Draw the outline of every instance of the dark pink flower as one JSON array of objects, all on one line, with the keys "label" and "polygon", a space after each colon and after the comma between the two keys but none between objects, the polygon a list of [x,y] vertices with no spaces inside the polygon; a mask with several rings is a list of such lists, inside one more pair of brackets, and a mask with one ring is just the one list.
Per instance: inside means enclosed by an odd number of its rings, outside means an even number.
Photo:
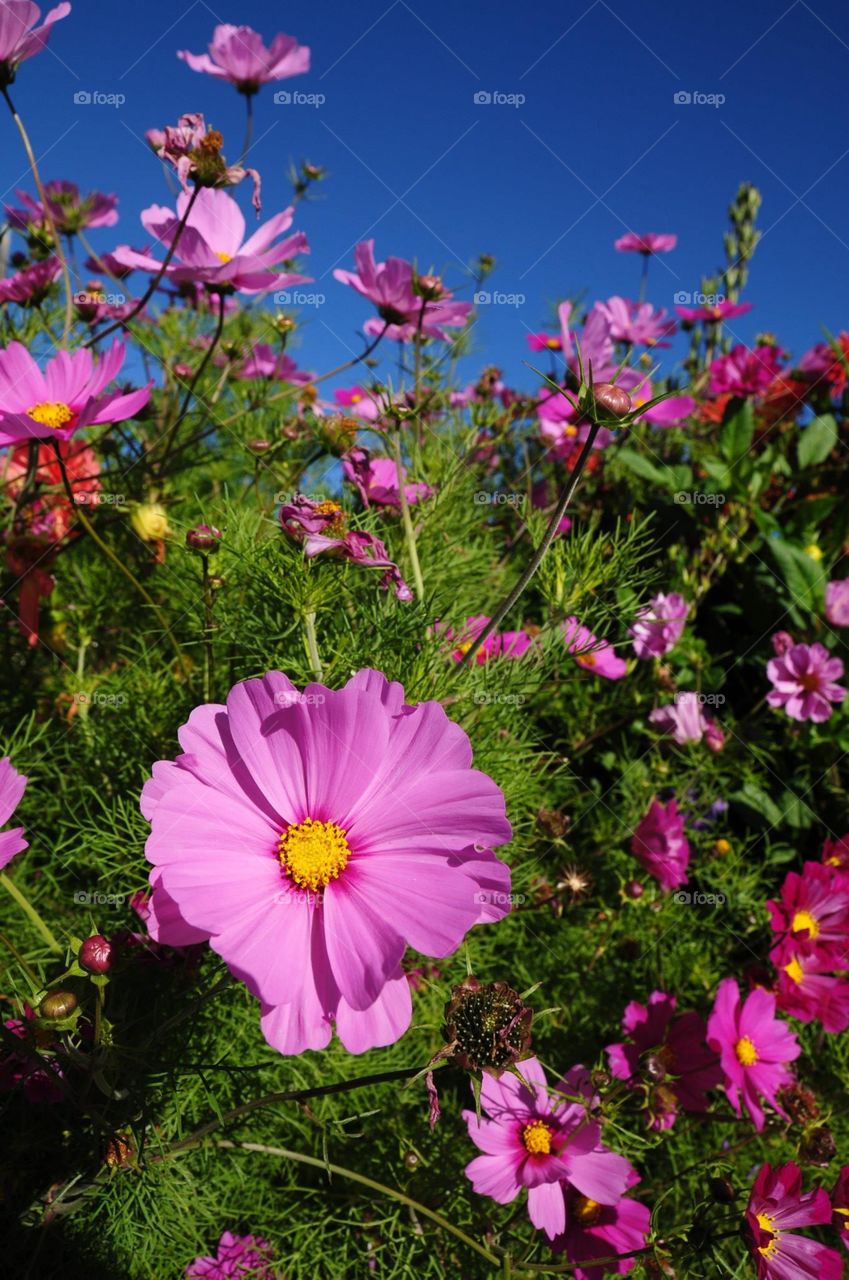
[{"label": "dark pink flower", "polygon": [[385,412],[387,407],[382,402],[379,394],[358,385],[347,388],[335,388],[334,393],[334,398],[336,402],[347,414],[361,418],[366,421],[378,422]]},{"label": "dark pink flower", "polygon": [[621,658],[617,656],[613,648],[608,642],[599,639],[574,616],[570,616],[565,620],[562,629],[568,652],[572,655],[579,666],[593,674],[612,680],[622,679],[627,673],[627,663]]},{"label": "dark pink flower", "polygon": [[248,95],[256,93],[261,85],[307,72],[310,68],[310,48],[299,45],[294,37],[281,33],[276,34],[267,48],[264,44],[262,37],[250,27],[221,24],[216,26],[206,54],[195,54],[185,51],[178,51],[177,56],[186,62],[190,68],[230,82],[242,93]]},{"label": "dark pink flower", "polygon": [[0,83],[7,86],[14,81],[17,70],[21,62],[39,53],[47,44],[53,24],[64,18],[71,12],[71,3],[63,2],[49,10],[42,25],[36,26],[41,14],[40,8],[29,0],[5,0],[0,6]]},{"label": "dark pink flower", "polygon": [[832,626],[849,627],[849,578],[827,582],[825,590],[825,618]]},{"label": "dark pink flower", "polygon": [[780,373],[782,352],[776,346],[761,344],[753,350],[739,343],[733,347],[730,353],[717,357],[710,366],[709,392],[715,396],[729,394],[740,398],[760,396]]},{"label": "dark pink flower", "polygon": [[[24,793],[28,778],[13,767],[9,756],[0,759],[0,827],[7,823],[18,806]],[[23,839],[23,826],[0,832],[0,870],[6,867],[14,857],[28,847],[28,842]]]},{"label": "dark pink flower", "polygon": [[[375,505],[400,509],[400,499],[396,465],[393,459],[382,457],[372,457],[366,449],[357,448],[348,452],[342,460],[342,468],[347,479],[356,487],[365,506]],[[408,504],[414,504],[432,495],[433,490],[423,482],[404,483],[404,493]],[[402,467],[402,474],[406,480],[406,469]]]},{"label": "dark pink flower", "polygon": [[296,363],[285,351],[276,353],[269,344],[255,343],[243,362],[233,370],[233,376],[238,379],[246,380],[253,379],[265,379],[286,382],[296,385],[309,385],[315,377],[314,373],[299,369]]},{"label": "dark pink flower", "polygon": [[683,596],[676,592],[666,593],[661,592],[651,598],[648,604],[637,611],[635,621],[629,629],[636,656],[644,660],[665,655],[676,645],[682,634],[686,623],[689,606]]},{"label": "dark pink flower", "polygon": [[374,535],[363,531],[345,531],[345,515],[339,504],[329,500],[317,504],[303,495],[297,495],[280,509],[280,521],[285,532],[303,545],[305,557],[309,559],[322,554],[329,554],[362,566],[385,570],[379,583],[384,590],[391,585],[398,600],[407,602],[413,599],[413,593],[402,577],[398,566],[390,559],[384,543]]},{"label": "dark pink flower", "polygon": [[835,839],[825,838],[821,853],[821,860],[828,866],[840,868],[845,871],[849,871],[849,833]]},{"label": "dark pink flower", "polygon": [[849,1165],[844,1165],[841,1169],[832,1195],[833,1223],[844,1246],[849,1250]]},{"label": "dark pink flower", "polygon": [[807,860],[801,874],[792,871],[787,874],[781,887],[779,901],[768,900],[766,905],[770,915],[774,948],[779,948],[779,955],[803,953],[807,955],[818,952],[836,960],[843,960],[849,943],[849,874],[841,868]]},{"label": "dark pink flower", "polygon": [[273,1255],[270,1244],[260,1236],[239,1236],[227,1230],[220,1238],[215,1256],[200,1256],[187,1266],[185,1272],[186,1280],[237,1280],[242,1276],[247,1280],[275,1280],[277,1272],[273,1264]]},{"label": "dark pink flower", "polygon": [[796,642],[792,635],[785,631],[777,631],[770,638],[770,642],[774,653],[777,657],[781,657],[785,654],[793,647]]},{"label": "dark pink flower", "polygon": [[801,1048],[793,1032],[775,1016],[776,997],[761,987],[753,989],[742,1004],[736,978],[728,977],[720,983],[707,1028],[709,1046],[719,1054],[725,1078],[725,1092],[737,1115],[741,1116],[741,1104],[747,1109],[757,1130],[762,1130],[764,1125],[763,1099],[782,1116],[787,1117],[776,1099],[779,1091],[793,1081],[794,1077],[788,1065],[800,1055]]},{"label": "dark pink flower", "polygon": [[[117,195],[95,192],[82,196],[76,183],[65,180],[51,180],[44,184],[47,207],[58,232],[70,236],[83,229],[113,226],[118,222]],[[46,224],[44,204],[19,189],[16,193],[25,208],[5,207],[6,215],[12,227],[25,233],[32,227],[40,231]]]},{"label": "dark pink flower", "polygon": [[617,239],[614,243],[614,248],[621,252],[638,252],[646,255],[674,250],[677,244],[677,234],[651,233],[639,234],[630,232]]},{"label": "dark pink flower", "polygon": [[[566,1230],[551,1243],[555,1253],[564,1253],[572,1263],[583,1264],[590,1260],[615,1254],[630,1255],[645,1247],[650,1226],[651,1214],[649,1207],[625,1195],[614,1205],[604,1205],[568,1186],[564,1188],[566,1195]],[[576,1280],[600,1280],[612,1274],[627,1274],[634,1266],[636,1258],[624,1256],[620,1261],[599,1266],[578,1265],[569,1273]]]},{"label": "dark pink flower", "polygon": [[669,891],[687,882],[687,868],[690,856],[690,847],[684,832],[684,819],[674,798],[663,804],[655,798],[635,829],[631,842],[631,851],[644,868],[658,881],[663,889]]},{"label": "dark pink flower", "polygon": [[59,1083],[62,1073],[55,1058],[44,1059],[45,1066],[39,1065],[35,1041],[30,1024],[34,1015],[29,1006],[25,1006],[25,1020],[7,1018],[3,1025],[8,1032],[22,1042],[28,1042],[31,1053],[20,1052],[4,1047],[0,1050],[0,1092],[8,1092],[17,1088],[21,1089],[27,1102],[53,1104],[63,1101],[65,1095]]},{"label": "dark pink flower", "polygon": [[849,982],[833,971],[846,963],[845,959],[838,963],[819,951],[807,954],[793,952],[787,947],[778,948],[775,960],[778,975],[776,988],[778,1009],[803,1022],[818,1020],[826,1032],[834,1034],[844,1031],[849,1025]]},{"label": "dark pink flower", "polygon": [[349,285],[375,305],[380,318],[367,321],[363,330],[370,335],[378,335],[388,325],[385,335],[399,341],[411,341],[419,331],[425,336],[447,340],[451,337],[444,329],[464,326],[472,309],[472,304],[455,300],[452,293],[438,282],[430,292],[438,288],[438,296],[431,298],[416,292],[414,271],[411,263],[399,258],[391,258],[377,264],[374,257],[374,240],[359,243],[354,250],[356,271],[334,270],[334,278]]},{"label": "dark pink flower", "polygon": [[[491,659],[496,657],[519,658],[528,650],[533,642],[531,637],[523,631],[492,632],[476,652],[474,660],[477,665],[482,665]],[[475,615],[466,619],[465,626],[456,634],[451,627],[442,628],[438,623],[436,630],[454,646],[451,655],[456,662],[460,662],[480,634],[490,621],[488,615]]]},{"label": "dark pink flower", "polygon": [[[670,428],[681,425],[693,414],[696,408],[696,402],[693,397],[684,394],[670,396],[639,414],[639,419],[661,428]],[[650,380],[642,379],[638,385],[628,391],[635,409],[649,403],[655,394]],[[633,370],[624,369],[623,376],[633,375]]]},{"label": "dark pink flower", "polygon": [[28,266],[0,281],[0,302],[14,302],[19,304],[36,303],[42,301],[61,271],[61,265],[58,258],[52,257]]},{"label": "dark pink flower", "polygon": [[838,1253],[814,1240],[797,1234],[792,1228],[821,1225],[831,1222],[832,1210],[828,1194],[822,1189],[803,1194],[801,1169],[792,1162],[774,1169],[765,1162],[757,1175],[746,1210],[746,1231],[759,1280],[840,1280],[843,1273],[842,1259]]},{"label": "dark pink flower", "polygon": [[[685,1111],[704,1112],[708,1105],[707,1091],[720,1085],[722,1076],[716,1056],[706,1046],[706,1026],[703,1018],[694,1011],[676,1015],[676,997],[660,991],[653,991],[646,1006],[632,1000],[625,1008],[622,1026],[627,1039],[623,1041],[606,1047],[611,1073],[617,1078],[646,1089],[648,1110],[652,1129],[669,1129],[675,1122],[678,1105]],[[662,1105],[655,1107],[657,1099],[651,1086],[644,1083],[642,1073],[647,1054],[657,1058],[666,1070]]]},{"label": "dark pink flower", "polygon": [[749,302],[735,303],[729,300],[723,300],[713,304],[694,307],[676,306],[675,310],[684,320],[690,323],[702,322],[707,324],[718,323],[738,317],[749,312],[752,308],[753,304]]},{"label": "dark pink flower", "polygon": [[649,347],[670,346],[660,339],[673,335],[677,327],[674,319],[668,318],[665,310],[654,311],[650,303],[636,303],[619,296],[613,296],[604,303],[598,304],[608,322],[611,336],[614,340],[634,344],[641,344]]},{"label": "dark pink flower", "polygon": [[842,703],[846,695],[846,689],[837,683],[844,673],[844,665],[841,659],[830,655],[829,651],[820,643],[808,644],[801,643],[795,645],[780,657],[773,658],[767,664],[767,675],[774,687],[767,695],[767,701],[770,706],[783,709],[790,718],[800,721],[824,722],[832,713],[832,704]]}]

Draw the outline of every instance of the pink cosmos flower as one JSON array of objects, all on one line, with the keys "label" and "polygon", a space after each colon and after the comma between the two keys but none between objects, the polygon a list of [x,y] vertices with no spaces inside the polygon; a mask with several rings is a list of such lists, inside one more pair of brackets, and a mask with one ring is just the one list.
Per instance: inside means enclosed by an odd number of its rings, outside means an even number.
[{"label": "pink cosmos flower", "polygon": [[314,373],[299,369],[295,361],[285,352],[276,352],[269,344],[255,343],[243,362],[233,370],[233,376],[239,380],[262,379],[281,381],[299,385],[309,385],[315,377]]},{"label": "pink cosmos flower", "polygon": [[795,1036],[786,1025],[775,1017],[776,997],[759,986],[751,991],[742,1004],[736,978],[728,977],[720,983],[713,1008],[708,1020],[708,1045],[719,1054],[725,1078],[724,1090],[736,1114],[741,1116],[741,1103],[748,1110],[757,1131],[764,1129],[764,1114],[761,1097],[785,1119],[785,1113],[777,1102],[777,1093],[794,1080],[793,1074],[787,1065],[799,1056],[801,1048]]},{"label": "pink cosmos flower", "polygon": [[526,335],[526,339],[529,349],[536,352],[543,350],[561,351],[566,359],[571,358],[574,353],[574,346],[571,338],[569,323],[573,307],[571,302],[567,301],[559,304],[557,311],[560,328],[560,334],[552,335],[545,332],[539,332]]},{"label": "pink cosmos flower", "polygon": [[[551,1244],[555,1253],[565,1253],[571,1263],[583,1264],[593,1259],[616,1254],[629,1255],[645,1247],[651,1220],[649,1207],[625,1195],[614,1205],[604,1205],[567,1187],[566,1192],[566,1230]],[[612,1274],[628,1274],[633,1268],[637,1259],[625,1256],[620,1261],[599,1266],[578,1265],[569,1273],[577,1280],[600,1280]]]},{"label": "pink cosmos flower", "polygon": [[767,675],[774,687],[766,696],[769,706],[783,708],[790,718],[800,721],[824,722],[832,713],[832,704],[842,703],[846,695],[846,689],[837,683],[844,673],[844,665],[841,659],[830,655],[829,651],[819,643],[809,644],[799,643],[790,648],[784,655],[771,659],[767,664]]},{"label": "pink cosmos flower", "polygon": [[206,940],[261,1002],[265,1039],[284,1054],[328,1045],[333,1020],[344,1047],[355,1053],[395,1042],[406,1029],[411,1015],[410,988],[400,966],[407,945],[430,958],[452,954],[473,924],[500,919],[507,911],[510,871],[491,851],[511,838],[502,792],[488,776],[473,769],[470,740],[435,701],[406,705],[403,688],[376,671],[362,670],[339,691],[311,683],[302,693],[279,671],[235,685],[225,703],[197,707],[178,734],[184,753],[174,762],[157,762],[142,795],[142,810],[152,826],[145,853],[153,865],[150,932],[157,940],[174,946]]},{"label": "pink cosmos flower", "polygon": [[638,252],[646,255],[674,250],[677,244],[677,234],[651,233],[639,234],[630,232],[617,239],[614,243],[614,248],[621,252]]},{"label": "pink cosmos flower", "polygon": [[675,310],[680,317],[691,324],[699,322],[708,324],[717,323],[736,318],[749,312],[752,308],[753,304],[749,302],[735,303],[729,300],[724,300],[715,304],[694,307],[676,306]]},{"label": "pink cosmos flower", "polygon": [[[357,448],[348,452],[342,460],[342,468],[347,479],[356,487],[365,506],[375,505],[400,509],[400,499],[396,465],[393,459],[381,457],[372,457],[366,449]],[[407,502],[412,505],[432,495],[433,491],[425,482],[404,483],[404,492]],[[406,469],[402,467],[402,473],[406,479]]]},{"label": "pink cosmos flower", "polygon": [[[63,1101],[65,1096],[60,1083],[62,1072],[55,1057],[44,1056],[45,1045],[42,1037],[37,1047],[31,1024],[35,1015],[30,1007],[25,1005],[25,1019],[6,1019],[3,1024],[7,1032],[28,1046],[31,1053],[19,1052],[3,1047],[0,1051],[0,1092],[5,1093],[20,1089],[28,1103],[39,1104],[53,1104]],[[34,1059],[32,1055],[36,1047],[41,1051]],[[43,1062],[43,1066],[38,1065],[39,1061]]]},{"label": "pink cosmos flower", "polygon": [[674,319],[668,318],[665,310],[654,311],[650,303],[636,303],[619,296],[613,296],[604,303],[598,304],[609,325],[611,337],[617,341],[654,347],[669,347],[669,343],[660,340],[673,334],[677,328]]},{"label": "pink cosmos flower", "polygon": [[41,15],[40,8],[29,0],[5,0],[0,6],[0,84],[9,85],[14,81],[17,70],[21,62],[39,53],[47,44],[53,25],[67,16],[71,10],[71,3],[63,2],[48,11],[44,23],[39,27],[35,27]]},{"label": "pink cosmos flower", "polygon": [[768,900],[766,904],[774,937],[773,944],[779,958],[800,952],[807,955],[817,952],[839,961],[844,960],[849,940],[849,874],[838,867],[817,862],[806,861],[801,874],[792,871],[787,874],[781,887],[779,901]]},{"label": "pink cosmos flower", "polygon": [[299,45],[294,37],[281,33],[275,35],[269,47],[265,46],[261,36],[249,27],[220,24],[215,27],[207,54],[193,54],[186,51],[178,51],[177,56],[186,62],[191,69],[229,82],[245,95],[255,94],[262,85],[310,71],[310,48]]},{"label": "pink cosmos flower", "polygon": [[802,1170],[792,1162],[774,1169],[765,1162],[757,1175],[746,1210],[746,1232],[759,1280],[841,1280],[844,1268],[839,1253],[813,1240],[797,1234],[793,1228],[826,1224],[831,1221],[832,1211],[828,1194],[822,1189],[802,1194]]},{"label": "pink cosmos flower", "polygon": [[679,744],[701,741],[711,723],[702,711],[702,697],[697,692],[684,691],[676,694],[673,703],[654,709],[648,716],[649,721],[661,732],[672,737]]},{"label": "pink cosmos flower", "polygon": [[482,1074],[481,1106],[488,1118],[479,1120],[474,1111],[463,1111],[471,1141],[483,1152],[466,1166],[465,1172],[477,1194],[487,1195],[502,1204],[512,1203],[523,1189],[528,1190],[528,1211],[532,1224],[553,1240],[567,1228],[564,1191],[569,1188],[601,1205],[616,1206],[626,1191],[638,1178],[627,1159],[608,1150],[601,1142],[601,1128],[582,1101],[570,1101],[578,1096],[592,1106],[593,1092],[586,1069],[576,1066],[549,1092],[544,1070],[534,1056],[517,1064],[518,1075],[505,1074],[497,1079],[486,1073]]},{"label": "pink cosmos flower", "polygon": [[684,833],[684,816],[679,812],[676,801],[673,797],[665,805],[655,798],[646,813],[635,828],[631,842],[631,851],[647,872],[657,879],[663,889],[668,891],[688,882],[687,869],[690,856],[689,843]]},{"label": "pink cosmos flower", "polygon": [[[306,236],[299,231],[273,244],[292,224],[295,209],[290,207],[266,221],[247,240],[245,219],[236,201],[223,189],[200,187],[166,274],[177,285],[200,283],[217,292],[238,291],[252,295],[272,288],[284,289],[292,285],[307,282],[312,278],[296,273],[274,270],[280,263],[310,251]],[[176,212],[156,204],[142,212],[141,220],[149,234],[167,249],[172,243],[191,197],[185,191],[178,196]],[[152,256],[123,245],[114,250],[114,257],[125,266],[157,274],[162,264]]]},{"label": "pink cosmos flower", "polygon": [[397,565],[390,559],[384,543],[374,535],[364,531],[345,531],[345,515],[339,505],[331,500],[316,503],[303,495],[297,495],[280,509],[280,523],[288,535],[303,544],[305,557],[309,559],[326,552],[361,566],[385,570],[379,584],[385,589],[392,585],[399,601],[408,602],[413,599],[412,591],[402,577]]},{"label": "pink cosmos flower", "polygon": [[438,291],[436,298],[428,298],[415,291],[413,264],[399,258],[390,258],[377,264],[374,257],[374,240],[359,242],[354,251],[356,271],[334,270],[334,278],[349,285],[375,305],[380,318],[367,321],[363,330],[370,335],[380,334],[388,324],[385,335],[401,342],[412,340],[419,330],[425,336],[449,340],[450,336],[444,329],[464,326],[472,309],[472,304],[455,300],[452,293],[435,279],[432,291]]},{"label": "pink cosmos flower", "polygon": [[612,646],[605,641],[601,641],[572,615],[565,620],[562,629],[568,652],[573,655],[577,664],[585,670],[602,677],[614,680],[624,677],[627,673],[627,663],[616,655]]},{"label": "pink cosmos flower", "polygon": [[780,373],[782,352],[776,346],[760,344],[753,350],[739,343],[730,352],[715,359],[710,366],[709,392],[713,395],[729,394],[742,398],[760,396]]},{"label": "pink cosmos flower", "polygon": [[[492,658],[502,657],[509,658],[518,658],[524,655],[533,643],[532,637],[523,631],[492,632],[475,653],[474,660],[477,665],[483,665]],[[450,626],[443,629],[437,623],[437,630],[455,646],[451,655],[455,662],[460,662],[474,642],[491,620],[488,615],[476,615],[467,618],[464,627],[456,634]]]},{"label": "pink cosmos flower", "polygon": [[104,395],[104,389],[117,376],[124,362],[125,348],[117,339],[108,352],[96,362],[89,350],[81,348],[71,352],[62,350],[49,360],[42,372],[22,343],[14,342],[0,352],[0,446],[26,439],[68,440],[80,427],[127,420],[133,416],[149,402],[152,384],[129,393],[114,392]]},{"label": "pink cosmos flower", "polygon": [[[849,982],[834,972],[837,963],[821,952],[806,954],[793,952],[786,948],[780,948],[774,961],[778,971],[776,990],[778,1009],[803,1022],[820,1021],[825,1031],[836,1035],[849,1027]],[[845,967],[845,959],[840,963]]]},{"label": "pink cosmos flower", "polygon": [[[576,448],[584,443],[589,433],[589,425],[585,420],[578,423],[576,409],[565,396],[547,384],[539,392],[536,409],[539,422],[540,434],[552,457],[565,460],[572,455]],[[605,449],[614,439],[613,432],[602,426],[594,436],[593,450]]]},{"label": "pink cosmos flower", "polygon": [[822,862],[828,866],[840,868],[845,871],[849,871],[849,833],[839,837],[825,839],[821,851]]},{"label": "pink cosmos flower", "polygon": [[647,1099],[652,1130],[672,1128],[679,1105],[684,1111],[705,1112],[708,1105],[707,1092],[721,1084],[722,1076],[716,1056],[706,1046],[706,1026],[702,1017],[694,1011],[676,1015],[677,997],[661,991],[653,991],[646,1006],[632,1000],[625,1008],[622,1026],[627,1040],[607,1046],[606,1050],[612,1075],[640,1087],[643,1062],[648,1054],[657,1057],[666,1069],[667,1078],[663,1083],[663,1092],[649,1088]]},{"label": "pink cosmos flower", "polygon": [[239,1236],[227,1231],[220,1238],[215,1256],[200,1256],[187,1266],[185,1273],[186,1280],[237,1280],[240,1276],[249,1280],[275,1280],[277,1272],[273,1264],[273,1257],[270,1244],[260,1236]]},{"label": "pink cosmos flower", "polygon": [[849,627],[849,579],[828,581],[825,590],[825,618],[832,626]]},{"label": "pink cosmos flower", "polygon": [[[696,408],[696,402],[693,397],[684,394],[672,395],[638,415],[641,420],[662,428],[669,428],[681,425],[693,414]],[[654,393],[651,381],[644,379],[634,388],[629,387],[627,381],[623,384],[628,391],[634,406],[638,408],[642,405],[649,403]],[[625,369],[623,375],[633,374],[633,371]]]},{"label": "pink cosmos flower", "polygon": [[[0,825],[7,823],[18,806],[27,785],[27,778],[14,768],[9,757],[0,758]],[[28,842],[22,838],[24,827],[20,827],[0,832],[0,870],[6,867],[14,857],[28,847]]]},{"label": "pink cosmos flower", "polygon": [[635,621],[629,629],[629,633],[632,637],[635,654],[640,659],[644,660],[665,655],[676,645],[685,628],[689,606],[683,596],[676,592],[666,593],[661,592],[651,598],[648,604],[637,611]]},{"label": "pink cosmos flower", "polygon": [[358,385],[347,388],[335,388],[334,393],[335,402],[348,414],[372,422],[379,421],[385,411],[385,407],[382,403],[378,394]]},{"label": "pink cosmos flower", "polygon": [[[70,236],[83,229],[113,226],[118,222],[117,204],[118,199],[115,195],[95,192],[82,196],[76,183],[65,180],[51,180],[44,184],[47,207],[58,232]],[[24,191],[19,190],[15,193],[25,208],[5,207],[6,215],[11,227],[26,233],[31,226],[39,228],[45,224],[45,209],[40,200],[36,200]]]},{"label": "pink cosmos flower", "polygon": [[36,303],[42,301],[61,271],[61,265],[58,258],[53,257],[32,264],[4,279],[0,280],[0,302],[14,302],[19,304]]},{"label": "pink cosmos flower", "polygon": [[219,131],[207,127],[202,113],[186,113],[180,117],[176,126],[148,130],[144,136],[159,158],[172,166],[177,175],[184,192],[190,192],[193,186],[215,188],[237,185],[249,175],[253,182],[253,204],[258,215],[260,211],[261,178],[256,168],[246,168],[240,164],[228,165],[222,154],[223,138]]},{"label": "pink cosmos flower", "polygon": [[833,1218],[833,1224],[839,1235],[844,1246],[849,1250],[849,1165],[845,1165],[841,1168],[832,1196]]}]

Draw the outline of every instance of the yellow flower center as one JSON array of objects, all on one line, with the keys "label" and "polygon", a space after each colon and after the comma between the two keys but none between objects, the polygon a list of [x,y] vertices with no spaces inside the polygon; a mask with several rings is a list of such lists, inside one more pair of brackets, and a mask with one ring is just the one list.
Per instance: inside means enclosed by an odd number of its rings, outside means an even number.
[{"label": "yellow flower center", "polygon": [[735,1053],[740,1064],[744,1066],[753,1066],[758,1060],[759,1056],[755,1045],[749,1036],[744,1036],[736,1042],[735,1049]]},{"label": "yellow flower center", "polygon": [[299,887],[316,892],[338,877],[347,865],[351,852],[346,836],[346,831],[333,823],[306,818],[303,822],[291,825],[279,838],[279,859],[284,870]]},{"label": "yellow flower center", "polygon": [[330,537],[340,535],[344,532],[344,515],[340,506],[331,500],[326,500],[315,505],[314,514],[333,517],[324,528],[325,535]]},{"label": "yellow flower center", "polygon": [[73,418],[73,412],[65,402],[41,402],[31,406],[26,412],[29,417],[40,424],[54,430],[62,428]]},{"label": "yellow flower center", "polygon": [[358,393],[352,394],[350,402],[354,404],[361,402],[363,398],[362,395]]},{"label": "yellow flower center", "polygon": [[550,1154],[551,1150],[552,1129],[541,1120],[536,1120],[525,1127],[522,1134],[522,1139],[525,1147],[529,1154],[533,1155],[544,1154]]},{"label": "yellow flower center", "polygon": [[758,1246],[758,1251],[765,1256],[770,1256],[777,1249],[779,1233],[776,1228],[774,1219],[771,1216],[764,1213],[760,1213],[756,1215],[758,1224],[762,1229],[771,1233],[771,1238],[766,1244]]},{"label": "yellow flower center", "polygon": [[576,1220],[583,1226],[590,1226],[596,1223],[601,1216],[602,1208],[600,1203],[590,1198],[580,1195],[575,1201],[572,1207],[572,1213]]},{"label": "yellow flower center", "polygon": [[596,665],[597,659],[595,654],[591,652],[578,655],[576,658],[577,663],[582,666],[592,670]]},{"label": "yellow flower center", "polygon": [[546,343],[547,347],[553,350],[559,349],[560,345],[560,338],[552,336],[546,339]]},{"label": "yellow flower center", "polygon": [[574,438],[577,434],[577,427],[571,424],[564,425],[564,435],[568,438]]},{"label": "yellow flower center", "polygon": [[803,910],[797,912],[794,916],[791,925],[791,929],[793,933],[799,933],[807,930],[810,939],[813,940],[819,935],[820,930],[818,921],[810,912]]},{"label": "yellow flower center", "polygon": [[223,265],[225,265],[231,261],[232,261],[233,255],[225,252],[216,252],[215,256],[216,256]]},{"label": "yellow flower center", "polygon": [[800,984],[803,980],[804,976],[804,972],[796,957],[793,957],[784,967],[784,971],[793,982]]}]

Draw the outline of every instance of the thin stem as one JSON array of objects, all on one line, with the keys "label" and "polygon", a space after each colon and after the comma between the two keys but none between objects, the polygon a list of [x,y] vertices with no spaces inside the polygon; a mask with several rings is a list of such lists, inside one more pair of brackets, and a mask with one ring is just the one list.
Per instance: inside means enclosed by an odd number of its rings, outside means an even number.
[{"label": "thin stem", "polygon": [[197,185],[192,191],[182,217],[178,223],[172,240],[166,252],[159,270],[142,296],[126,316],[115,321],[94,335],[84,346],[89,347],[118,329],[126,326],[144,307],[153,295],[161,281],[177,247],[200,189]]},{"label": "thin stem", "polygon": [[63,341],[67,340],[73,321],[73,289],[67,260],[56,225],[40,176],[36,160],[25,126],[12,101],[7,87],[3,86],[2,93],[9,108],[26,152],[36,189],[44,211],[44,217],[52,237],[54,250],[61,266],[65,293],[65,309],[63,333]]},{"label": "thin stem", "polygon": [[303,615],[304,635],[312,673],[315,679],[320,682],[323,678],[323,672],[320,654],[318,648],[315,624],[316,615],[315,610],[306,610]]},{"label": "thin stem", "polygon": [[64,949],[55,937],[44,920],[22,892],[8,876],[5,872],[0,872],[0,883],[26,914],[52,951],[62,955]]},{"label": "thin stem", "polygon": [[251,145],[253,133],[253,94],[245,94],[246,104],[246,129],[240,157],[238,163],[241,165],[246,158]]},{"label": "thin stem", "polygon": [[560,523],[573,497],[600,426],[595,421],[591,426],[585,443],[569,481],[555,509],[539,545],[519,580],[495,612],[487,625],[479,634],[457,665],[458,668],[468,664],[481,646],[514,606],[532,579],[556,535]]},{"label": "thin stem", "polygon": [[204,632],[203,636],[204,650],[204,702],[208,703],[212,702],[212,692],[214,680],[214,656],[213,637],[215,625],[213,615],[213,598],[209,570],[209,559],[206,554],[202,554],[202,583],[204,614]]},{"label": "thin stem", "polygon": [[224,328],[226,299],[224,292],[218,295],[219,309],[216,326],[211,342],[188,386],[176,418],[166,435],[165,445],[159,467],[161,473],[167,461],[178,430],[188,411],[190,403],[199,380],[218,346]]},{"label": "thin stem", "polygon": [[638,302],[642,303],[645,299],[647,284],[650,254],[642,254],[643,258],[638,297]]},{"label": "thin stem", "polygon": [[401,454],[400,431],[396,429],[392,436],[392,444],[395,462],[399,499],[408,553],[411,562],[412,572],[417,594],[421,601],[424,597],[424,583],[416,543],[416,536],[412,521],[409,504],[406,496],[404,470]]}]

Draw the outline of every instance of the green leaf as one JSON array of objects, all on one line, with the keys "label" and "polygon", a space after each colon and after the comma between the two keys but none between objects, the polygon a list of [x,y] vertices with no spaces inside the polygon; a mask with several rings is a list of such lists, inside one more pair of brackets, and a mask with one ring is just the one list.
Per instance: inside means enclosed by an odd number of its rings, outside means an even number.
[{"label": "green leaf", "polygon": [[624,448],[619,451],[618,461],[641,478],[646,479],[664,488],[669,488],[673,484],[674,474],[670,468],[656,466],[644,455],[632,449]]},{"label": "green leaf", "polygon": [[836,444],[837,438],[837,426],[835,418],[829,414],[816,417],[806,426],[801,429],[798,439],[797,452],[798,464],[801,469],[816,465],[826,459]]},{"label": "green leaf", "polygon": [[735,402],[739,407],[727,418],[720,431],[719,444],[722,455],[733,464],[739,462],[748,451],[754,436],[754,415],[752,401]]},{"label": "green leaf", "polygon": [[800,548],[785,540],[770,538],[767,542],[779,567],[788,591],[795,605],[810,612],[819,612],[822,603],[824,588],[824,576],[817,562]]},{"label": "green leaf", "polygon": [[748,815],[754,820],[754,825],[760,826],[765,823],[771,827],[776,827],[780,825],[783,819],[783,813],[767,793],[762,790],[753,783],[748,782],[739,790],[730,794],[729,800],[746,810]]}]

